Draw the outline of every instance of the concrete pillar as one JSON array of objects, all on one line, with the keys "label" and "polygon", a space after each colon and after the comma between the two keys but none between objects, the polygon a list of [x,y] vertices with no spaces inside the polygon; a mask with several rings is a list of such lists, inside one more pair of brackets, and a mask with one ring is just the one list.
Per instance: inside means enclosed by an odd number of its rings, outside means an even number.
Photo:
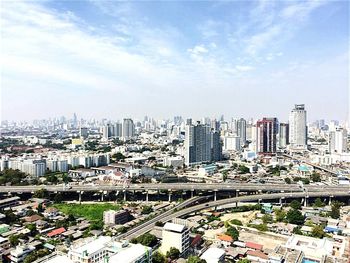
[{"label": "concrete pillar", "polygon": [[148,204],[149,200],[149,194],[147,190],[146,192],[146,201]]},{"label": "concrete pillar", "polygon": [[285,199],[285,197],[281,197],[279,201],[279,203],[282,207],[283,203],[283,199]]},{"label": "concrete pillar", "polygon": [[82,192],[80,190],[79,192],[79,203],[81,203],[82,196]]},{"label": "concrete pillar", "polygon": [[169,191],[168,196],[168,201],[171,202],[171,199],[172,193],[173,192]]},{"label": "concrete pillar", "polygon": [[127,200],[127,194],[126,190],[123,190],[124,198],[124,202],[128,201]]},{"label": "concrete pillar", "polygon": [[214,201],[217,201],[217,190],[214,190]]},{"label": "concrete pillar", "polygon": [[105,201],[104,200],[104,192],[102,190],[101,195],[101,202]]},{"label": "concrete pillar", "polygon": [[329,195],[329,203],[327,204],[331,205],[332,201],[332,196],[333,198],[332,194],[330,197]]},{"label": "concrete pillar", "polygon": [[194,189],[191,189],[191,198],[193,198],[194,194]]},{"label": "concrete pillar", "polygon": [[[236,197],[240,196],[239,195],[239,191],[241,190],[236,190]],[[238,202],[236,202],[236,207],[238,207]]]},{"label": "concrete pillar", "polygon": [[307,207],[307,200],[308,196],[305,196],[304,203],[304,207]]}]

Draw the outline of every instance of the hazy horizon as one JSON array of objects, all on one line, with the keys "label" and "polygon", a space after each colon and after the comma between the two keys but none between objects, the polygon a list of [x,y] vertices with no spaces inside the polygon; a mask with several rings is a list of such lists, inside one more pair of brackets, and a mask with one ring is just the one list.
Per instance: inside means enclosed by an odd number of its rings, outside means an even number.
[{"label": "hazy horizon", "polygon": [[126,116],[141,119],[146,115],[162,118],[170,118],[177,115],[196,118],[207,116],[219,118],[222,113],[226,118],[235,117],[251,118],[276,117],[285,122],[294,104],[305,103],[309,122],[317,119],[344,120],[349,119],[349,1],[271,1],[193,2],[125,2],[102,1],[1,1],[1,120],[32,120],[64,115],[70,116],[75,112],[86,119],[93,118],[121,119]]}]

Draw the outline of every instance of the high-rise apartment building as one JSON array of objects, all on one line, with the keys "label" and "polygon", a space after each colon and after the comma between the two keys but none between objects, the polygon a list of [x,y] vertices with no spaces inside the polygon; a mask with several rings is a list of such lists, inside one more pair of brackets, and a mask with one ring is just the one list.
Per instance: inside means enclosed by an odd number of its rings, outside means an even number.
[{"label": "high-rise apartment building", "polygon": [[289,143],[289,124],[285,123],[280,123],[279,128],[279,148],[286,148]]},{"label": "high-rise apartment building", "polygon": [[186,126],[185,137],[185,161],[186,165],[188,165],[205,162],[211,162],[211,130],[209,126],[198,123],[195,125],[190,124]]},{"label": "high-rise apartment building", "polygon": [[332,153],[342,153],[347,152],[347,130],[344,128],[336,128],[336,130],[334,131],[330,131],[329,134],[329,151]]},{"label": "high-rise apartment building", "polygon": [[296,104],[294,109],[291,112],[289,118],[289,139],[290,145],[292,149],[306,149],[307,147],[307,117],[306,113],[305,106],[304,104]]},{"label": "high-rise apartment building", "polygon": [[213,131],[215,132],[211,132],[211,161],[216,162],[216,161],[220,161],[222,158],[222,145],[220,137],[220,133],[217,131]]},{"label": "high-rise apartment building", "polygon": [[132,139],[135,135],[135,127],[134,123],[132,119],[124,119],[123,121],[123,125],[122,129],[123,133],[122,132],[122,137],[126,140]]},{"label": "high-rise apartment building", "polygon": [[263,154],[270,153],[275,153],[276,151],[277,139],[277,124],[278,126],[277,118],[264,118],[261,120],[257,121],[256,128],[257,129],[256,150],[259,153]]},{"label": "high-rise apartment building", "polygon": [[86,127],[80,127],[80,137],[83,138],[87,138],[88,136],[88,128]]},{"label": "high-rise apartment building", "polygon": [[237,134],[240,138],[240,142],[241,146],[245,145],[247,139],[246,134],[246,128],[247,124],[245,119],[241,118],[242,119],[237,120],[236,124],[237,126]]}]

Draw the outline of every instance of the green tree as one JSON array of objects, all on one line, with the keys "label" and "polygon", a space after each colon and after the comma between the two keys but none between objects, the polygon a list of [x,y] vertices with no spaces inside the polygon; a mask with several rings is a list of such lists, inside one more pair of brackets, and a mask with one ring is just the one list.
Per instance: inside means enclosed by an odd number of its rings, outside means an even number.
[{"label": "green tree", "polygon": [[315,182],[321,182],[321,177],[319,173],[314,172],[313,174],[312,172],[311,179],[314,183]]},{"label": "green tree", "polygon": [[238,170],[240,175],[241,174],[245,174],[250,172],[249,168],[244,165],[239,165]]},{"label": "green tree", "polygon": [[158,251],[157,251],[153,253],[152,256],[152,263],[166,263],[166,259],[165,256]]},{"label": "green tree", "polygon": [[191,256],[187,259],[187,263],[206,263],[206,260],[202,259],[201,259],[197,256]]},{"label": "green tree", "polygon": [[333,218],[334,219],[338,219],[340,216],[340,209],[343,204],[341,202],[337,201],[333,201],[331,205],[331,211],[329,212],[329,216]]},{"label": "green tree", "polygon": [[145,246],[152,247],[154,247],[158,242],[157,237],[149,233],[147,233],[140,236],[135,239],[132,239],[131,243],[139,243]]},{"label": "green tree", "polygon": [[234,227],[231,226],[227,228],[226,233],[227,235],[231,236],[234,240],[238,240],[239,235],[239,231]]},{"label": "green tree", "polygon": [[292,182],[290,178],[288,177],[287,176],[284,180],[286,184],[291,184]]},{"label": "green tree", "polygon": [[316,198],[314,203],[313,206],[316,207],[324,207],[325,205],[324,201],[323,203],[322,200],[320,198]]},{"label": "green tree", "polygon": [[273,212],[275,212],[276,220],[277,222],[281,222],[285,219],[286,215],[286,212],[282,209],[277,209]]},{"label": "green tree", "polygon": [[273,221],[273,217],[271,215],[267,214],[265,214],[264,216],[263,214],[262,220],[264,223],[265,224],[274,222]]},{"label": "green tree", "polygon": [[33,197],[38,198],[48,198],[49,196],[49,194],[47,190],[45,189],[40,189],[36,191],[35,191],[33,195]]},{"label": "green tree", "polygon": [[117,161],[124,160],[126,159],[126,155],[125,157],[121,152],[117,152],[119,153],[115,153],[112,157],[113,158]]},{"label": "green tree", "polygon": [[295,209],[292,209],[288,211],[286,217],[287,221],[292,224],[302,225],[304,222],[304,217],[300,211]]},{"label": "green tree", "polygon": [[25,258],[23,262],[24,263],[30,263],[36,260],[37,258],[37,256],[35,252],[31,252],[33,253],[28,254]]},{"label": "green tree", "polygon": [[29,230],[30,230],[30,234],[31,236],[35,236],[38,232],[35,224],[29,224],[25,227]]},{"label": "green tree", "polygon": [[251,261],[246,258],[242,258],[244,259],[240,259],[239,261],[236,262],[239,263],[250,263]]},{"label": "green tree", "polygon": [[153,210],[151,206],[144,206],[142,209],[141,214],[151,214],[149,213],[153,212]]},{"label": "green tree", "polygon": [[296,210],[300,210],[302,206],[300,202],[296,200],[294,200],[290,203],[290,207]]},{"label": "green tree", "polygon": [[53,201],[54,199],[54,203],[61,203],[63,201],[63,197],[61,193],[60,192],[55,195]]},{"label": "green tree", "polygon": [[19,236],[17,235],[12,235],[9,237],[9,241],[12,247],[13,246],[17,246],[15,245],[19,244]]},{"label": "green tree", "polygon": [[237,219],[232,219],[230,222],[235,225],[242,226],[243,225],[241,221]]},{"label": "green tree", "polygon": [[169,251],[167,251],[166,256],[166,257],[171,259],[172,260],[178,259],[180,255],[180,251],[176,248],[175,247],[171,247]]},{"label": "green tree", "polygon": [[317,225],[312,228],[311,236],[316,238],[320,238],[320,239],[326,236],[326,232],[325,234],[323,227],[321,225]]}]

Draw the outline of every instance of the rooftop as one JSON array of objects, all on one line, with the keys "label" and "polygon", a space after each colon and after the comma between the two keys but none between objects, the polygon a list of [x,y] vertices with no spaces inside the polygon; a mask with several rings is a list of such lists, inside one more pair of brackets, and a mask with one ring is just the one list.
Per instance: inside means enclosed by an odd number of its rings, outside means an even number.
[{"label": "rooftop", "polygon": [[184,225],[177,224],[173,223],[169,223],[169,222],[164,225],[164,230],[172,231],[181,233],[182,232],[184,231],[185,227]]}]

